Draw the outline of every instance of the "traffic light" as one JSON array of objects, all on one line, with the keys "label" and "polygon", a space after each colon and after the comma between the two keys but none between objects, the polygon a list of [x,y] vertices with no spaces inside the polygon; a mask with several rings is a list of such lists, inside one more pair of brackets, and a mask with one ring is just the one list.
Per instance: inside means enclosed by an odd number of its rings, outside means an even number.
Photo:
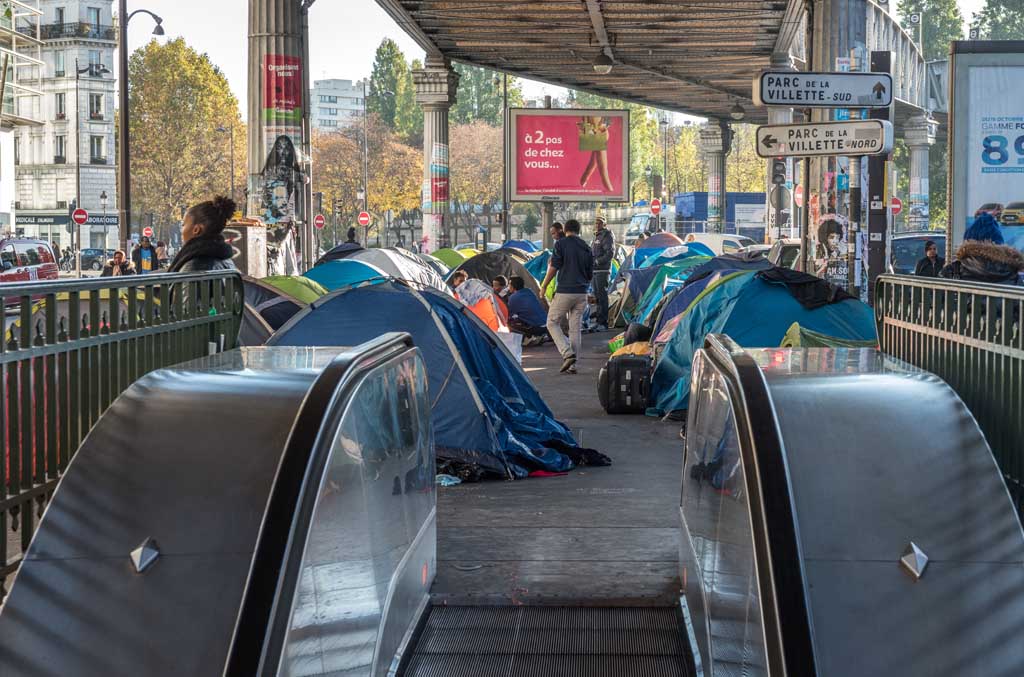
[{"label": "traffic light", "polygon": [[772,163],[772,174],[771,179],[773,185],[784,185],[786,182],[786,162],[781,159],[774,159]]}]

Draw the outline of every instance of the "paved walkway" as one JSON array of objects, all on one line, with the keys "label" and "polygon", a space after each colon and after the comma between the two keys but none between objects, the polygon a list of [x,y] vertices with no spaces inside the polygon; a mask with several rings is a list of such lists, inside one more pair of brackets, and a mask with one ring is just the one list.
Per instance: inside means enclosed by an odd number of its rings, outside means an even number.
[{"label": "paved walkway", "polygon": [[583,446],[596,448],[614,459],[611,467],[576,469],[566,477],[534,478],[512,482],[486,482],[439,489],[438,574],[433,590],[439,600],[506,604],[675,604],[679,591],[677,572],[679,533],[678,509],[682,452],[679,424],[638,416],[608,416],[599,405],[596,388],[597,374],[608,354],[599,350],[612,334],[585,335],[578,376],[559,375],[560,360],[551,345],[525,350],[523,366],[559,419],[572,428]]}]

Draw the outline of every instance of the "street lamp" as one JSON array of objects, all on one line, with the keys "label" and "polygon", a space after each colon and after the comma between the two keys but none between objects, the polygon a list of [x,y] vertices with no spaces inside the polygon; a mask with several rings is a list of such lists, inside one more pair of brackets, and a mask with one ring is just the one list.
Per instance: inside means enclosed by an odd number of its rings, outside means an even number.
[{"label": "street lamp", "polygon": [[127,30],[130,19],[140,12],[150,15],[156,23],[152,35],[163,36],[165,32],[162,26],[162,18],[148,10],[138,9],[129,14],[127,10],[127,0],[119,0],[118,6],[119,28],[119,150],[119,172],[120,176],[118,197],[119,203],[120,234],[118,239],[126,243],[130,238],[130,217],[131,211],[130,188],[130,154],[128,64]]},{"label": "street lamp", "polygon": [[229,133],[230,137],[230,197],[233,201],[235,198],[235,166],[234,162],[235,158],[234,149],[234,126],[232,122],[228,130],[222,125],[218,127],[216,131],[222,133]]},{"label": "street lamp", "polygon": [[[508,204],[509,200],[508,189],[508,136],[508,74],[503,72],[501,78],[503,102],[503,124],[502,129],[503,151],[502,168],[503,172],[502,193],[502,221],[504,242],[511,240],[511,225],[509,221],[509,211]],[[499,79],[495,75],[494,84],[498,85]]]},{"label": "street lamp", "polygon": [[[90,64],[83,68],[79,65],[79,60],[75,58],[75,103],[76,107],[75,116],[75,122],[76,132],[75,136],[76,144],[75,160],[76,166],[76,208],[82,208],[81,191],[81,121],[80,88],[80,76],[85,73],[90,73],[96,76],[101,76],[105,74],[110,74],[110,70],[103,64]],[[81,225],[77,225],[75,229],[75,239],[79,253],[76,266],[77,277],[81,277],[81,251],[82,247],[81,236]]]}]

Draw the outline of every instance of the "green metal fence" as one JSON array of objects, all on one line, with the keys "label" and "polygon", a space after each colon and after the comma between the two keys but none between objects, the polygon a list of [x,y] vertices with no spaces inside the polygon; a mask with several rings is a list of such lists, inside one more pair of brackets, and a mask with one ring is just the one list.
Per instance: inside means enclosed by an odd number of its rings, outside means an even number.
[{"label": "green metal fence", "polygon": [[886,275],[877,279],[875,308],[880,345],[883,351],[941,377],[956,391],[973,413],[993,450],[1019,512],[1024,513],[1024,323],[1024,287],[970,283],[948,280]]},{"label": "green metal fence", "polygon": [[[0,343],[0,447],[4,451],[0,476],[0,601],[6,593],[4,579],[16,570],[46,504],[80,442],[114,399],[135,380],[155,369],[235,347],[243,310],[242,276],[233,270],[214,273],[149,275],[0,285],[0,302],[5,310],[3,339]],[[146,424],[140,420],[140,434]]]}]

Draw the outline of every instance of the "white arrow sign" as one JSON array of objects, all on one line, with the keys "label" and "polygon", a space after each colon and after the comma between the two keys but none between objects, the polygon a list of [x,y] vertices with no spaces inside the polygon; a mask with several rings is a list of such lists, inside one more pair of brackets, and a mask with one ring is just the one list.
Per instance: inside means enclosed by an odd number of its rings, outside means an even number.
[{"label": "white arrow sign", "polygon": [[757,155],[764,158],[830,156],[857,156],[887,153],[891,151],[893,143],[893,129],[889,121],[875,120],[862,120],[858,121],[828,122],[808,124],[772,125],[757,127]]},{"label": "white arrow sign", "polygon": [[893,96],[893,84],[891,75],[884,73],[840,73],[777,71],[766,71],[753,81],[753,96],[755,105],[773,106],[824,108],[878,108],[891,106]]}]

